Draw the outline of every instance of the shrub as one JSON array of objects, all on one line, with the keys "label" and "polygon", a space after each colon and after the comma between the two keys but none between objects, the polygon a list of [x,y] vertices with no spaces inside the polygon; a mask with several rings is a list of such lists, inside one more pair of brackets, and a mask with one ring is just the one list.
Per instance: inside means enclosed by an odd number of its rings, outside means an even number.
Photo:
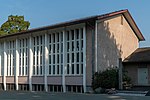
[{"label": "shrub", "polygon": [[93,75],[92,82],[92,86],[93,90],[94,90],[99,87],[107,89],[110,88],[118,88],[118,71],[115,69],[110,68],[112,69],[108,69],[106,70],[101,72],[97,72]]}]

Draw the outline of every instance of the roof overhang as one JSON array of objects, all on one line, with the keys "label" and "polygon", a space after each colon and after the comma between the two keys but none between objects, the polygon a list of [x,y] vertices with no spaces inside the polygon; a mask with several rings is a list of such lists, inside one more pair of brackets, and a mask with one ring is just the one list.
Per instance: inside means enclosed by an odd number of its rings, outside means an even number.
[{"label": "roof overhang", "polygon": [[132,29],[136,35],[138,37],[139,41],[144,41],[145,39],[140,30],[136,24],[134,20],[128,10],[125,10],[127,11],[123,13],[124,16],[128,22]]}]

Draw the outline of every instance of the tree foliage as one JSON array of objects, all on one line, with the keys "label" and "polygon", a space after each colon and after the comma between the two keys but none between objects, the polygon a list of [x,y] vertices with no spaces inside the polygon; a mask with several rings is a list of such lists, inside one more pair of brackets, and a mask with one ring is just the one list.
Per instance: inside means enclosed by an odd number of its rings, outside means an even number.
[{"label": "tree foliage", "polygon": [[115,69],[107,69],[107,70],[100,72],[96,72],[93,76],[92,83],[92,87],[94,91],[95,89],[100,87],[103,88],[107,89],[110,88],[118,88],[118,71]]},{"label": "tree foliage", "polygon": [[24,21],[24,16],[20,16],[16,15],[17,16],[10,15],[9,17],[8,15],[8,20],[6,22],[1,25],[0,32],[1,35],[9,34],[14,33],[20,32],[28,30],[29,26],[30,26],[30,22],[28,21]]}]

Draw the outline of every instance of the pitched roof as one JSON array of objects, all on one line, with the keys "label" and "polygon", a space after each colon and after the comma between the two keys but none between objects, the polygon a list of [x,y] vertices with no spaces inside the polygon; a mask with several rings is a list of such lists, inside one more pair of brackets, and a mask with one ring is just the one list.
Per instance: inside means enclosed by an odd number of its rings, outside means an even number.
[{"label": "pitched roof", "polygon": [[137,49],[129,56],[122,62],[126,63],[130,63],[141,62],[150,62],[150,47],[145,47],[147,48],[139,48]]},{"label": "pitched roof", "polygon": [[105,19],[107,18],[121,14],[124,15],[124,16],[132,29],[137,37],[138,37],[139,41],[141,41],[145,40],[144,37],[139,29],[136,24],[131,15],[127,9],[123,10],[121,10],[105,14],[93,16],[88,17],[74,20],[68,21],[61,23],[55,24],[48,26],[38,28],[32,29],[25,31],[17,33],[10,34],[2,36],[0,36],[0,38],[3,38],[11,36],[25,34],[33,32],[35,32],[43,30],[52,29],[56,28],[63,27],[75,24],[84,23],[88,22],[89,21],[93,21]]}]

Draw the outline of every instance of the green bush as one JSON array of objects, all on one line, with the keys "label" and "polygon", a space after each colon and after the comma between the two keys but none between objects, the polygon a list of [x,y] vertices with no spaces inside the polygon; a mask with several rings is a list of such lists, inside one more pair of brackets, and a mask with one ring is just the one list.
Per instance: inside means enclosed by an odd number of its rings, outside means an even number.
[{"label": "green bush", "polygon": [[112,69],[108,69],[106,70],[101,72],[97,72],[93,75],[92,82],[92,86],[93,90],[94,90],[99,87],[107,89],[110,88],[118,88],[118,70],[114,69],[110,68]]}]

